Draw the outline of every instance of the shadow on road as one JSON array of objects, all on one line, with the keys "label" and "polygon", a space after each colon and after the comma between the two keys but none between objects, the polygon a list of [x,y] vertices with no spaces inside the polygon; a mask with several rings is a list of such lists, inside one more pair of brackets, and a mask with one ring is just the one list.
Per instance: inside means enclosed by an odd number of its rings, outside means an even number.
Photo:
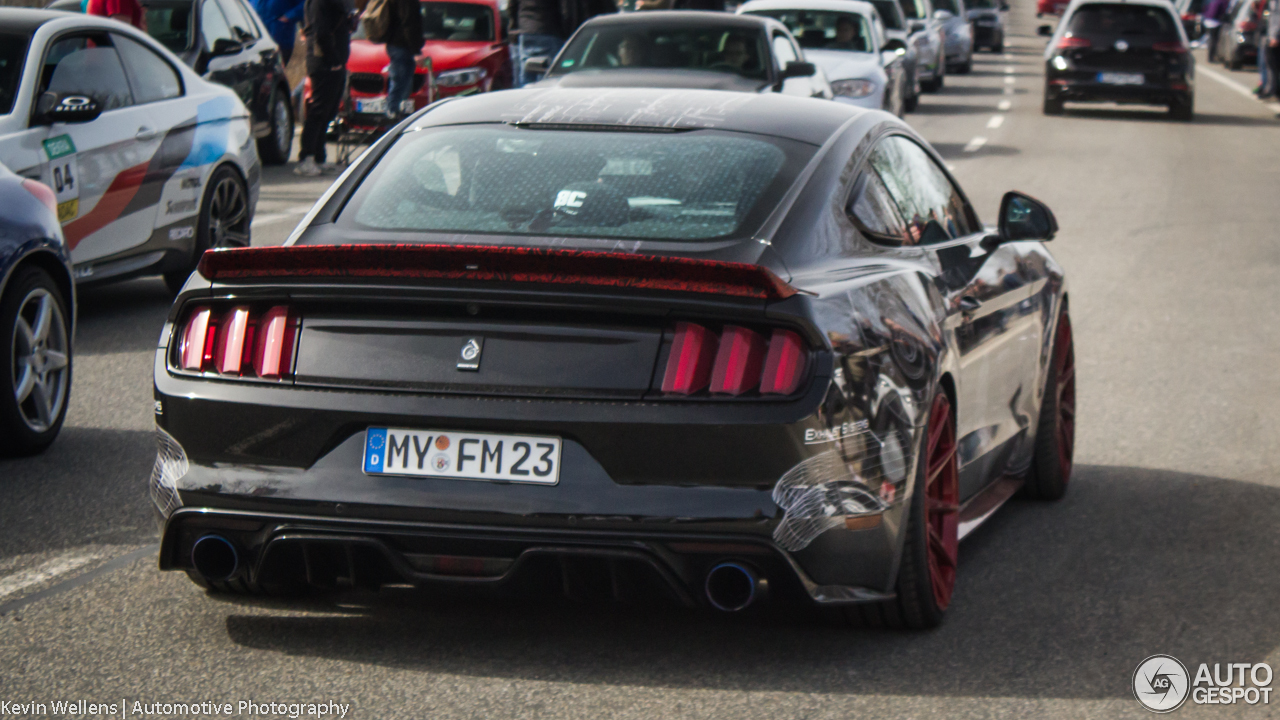
[{"label": "shadow on road", "polygon": [[994,113],[999,111],[994,105],[930,103],[918,105],[914,113],[925,115],[953,115]]},{"label": "shadow on road", "polygon": [[162,280],[157,277],[140,279],[79,289],[77,300],[78,311],[75,344],[76,356],[155,350],[173,299]]},{"label": "shadow on road", "polygon": [[775,612],[743,617],[610,605],[507,602],[439,602],[418,594],[369,596],[339,617],[238,613],[233,602],[224,626],[233,642],[259,650],[429,672],[580,683],[715,689],[919,695],[1103,698],[1128,696],[1129,677],[1137,663],[1153,653],[1170,653],[1187,663],[1260,660],[1280,642],[1280,577],[1271,571],[1280,561],[1274,528],[1280,508],[1280,490],[1256,485],[1164,471],[1114,467],[1078,466],[1069,497],[1060,503],[1014,502],[962,546],[960,582],[948,620],[938,631],[910,633],[836,629],[811,616]]},{"label": "shadow on road", "polygon": [[1068,106],[1065,112],[1066,117],[1116,121],[1136,121],[1143,122],[1162,121],[1181,124],[1198,125],[1252,127],[1276,127],[1280,122],[1276,117],[1265,117],[1230,115],[1197,112],[1190,123],[1171,119],[1164,110],[1156,109],[1147,110],[1089,109]]}]

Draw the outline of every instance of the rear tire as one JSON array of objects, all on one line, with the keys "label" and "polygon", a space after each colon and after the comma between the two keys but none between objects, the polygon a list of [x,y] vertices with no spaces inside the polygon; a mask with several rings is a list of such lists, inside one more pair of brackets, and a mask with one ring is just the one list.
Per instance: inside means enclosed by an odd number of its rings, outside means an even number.
[{"label": "rear tire", "polygon": [[1069,315],[1064,308],[1058,320],[1038,425],[1031,473],[1023,486],[1023,496],[1039,500],[1059,500],[1065,495],[1072,468],[1074,441],[1075,399],[1075,376],[1073,335]]},{"label": "rear tire", "polygon": [[917,477],[909,508],[905,542],[893,600],[850,606],[843,609],[844,619],[851,625],[897,629],[927,629],[940,625],[952,598],[956,579],[959,511],[958,466],[954,416],[950,402],[945,392],[939,390],[933,401],[917,467]]},{"label": "rear tire", "polygon": [[291,153],[294,134],[294,115],[288,94],[277,89],[272,95],[268,105],[269,120],[271,124],[271,133],[257,141],[259,155],[265,165],[279,165],[287,162]]},{"label": "rear tire", "polygon": [[57,284],[43,269],[27,266],[16,270],[0,303],[0,456],[26,456],[42,452],[56,439],[66,415],[71,385],[72,357],[70,314]]},{"label": "rear tire", "polygon": [[248,193],[244,182],[236,171],[227,164],[215,169],[208,181],[199,212],[195,244],[192,255],[183,268],[165,273],[163,277],[170,291],[175,295],[179,292],[207,249],[223,247],[244,247],[250,245],[250,226]]},{"label": "rear tire", "polygon": [[1182,98],[1176,99],[1169,104],[1169,114],[1172,119],[1185,122],[1193,120],[1194,114],[1194,96],[1189,95]]},{"label": "rear tire", "polygon": [[1064,112],[1064,102],[1060,99],[1051,98],[1046,91],[1043,103],[1043,113],[1046,115],[1062,115]]}]

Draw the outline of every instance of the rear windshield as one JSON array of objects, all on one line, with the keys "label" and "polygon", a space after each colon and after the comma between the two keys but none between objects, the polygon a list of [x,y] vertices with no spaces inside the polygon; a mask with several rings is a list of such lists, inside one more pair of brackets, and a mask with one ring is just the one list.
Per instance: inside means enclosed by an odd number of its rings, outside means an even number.
[{"label": "rear windshield", "polygon": [[1072,17],[1069,30],[1073,36],[1142,36],[1159,41],[1177,41],[1179,37],[1174,19],[1168,10],[1159,7],[1136,5],[1112,4],[1091,4],[1080,7]]},{"label": "rear windshield", "polygon": [[12,112],[16,95],[21,77],[30,36],[25,34],[9,33],[0,33],[0,115],[8,114]]},{"label": "rear windshield", "polygon": [[923,0],[899,0],[900,6],[906,18],[913,19],[924,19],[926,15],[925,5]]},{"label": "rear windshield", "polygon": [[595,28],[585,28],[574,36],[549,74],[558,75],[585,70],[628,67],[635,68],[689,69],[725,72],[755,79],[766,79],[772,62],[764,33],[747,28],[689,22],[680,26],[605,25]]},{"label": "rear windshield", "polygon": [[152,2],[146,6],[146,32],[172,52],[180,53],[192,48],[193,2],[173,3],[162,3]]},{"label": "rear windshield", "polygon": [[968,9],[995,9],[998,7],[997,0],[967,0],[966,5]]},{"label": "rear windshield", "polygon": [[904,29],[903,25],[900,21],[900,10],[893,0],[873,0],[872,4],[876,7],[886,28],[892,30],[900,30]]},{"label": "rear windshield", "polygon": [[[471,3],[441,2],[420,2],[425,40],[469,42],[492,42],[496,38],[492,12],[489,6]],[[359,23],[351,38],[355,39],[366,39],[363,23]]]},{"label": "rear windshield", "polygon": [[785,140],[707,130],[688,132],[606,132],[524,129],[503,125],[471,125],[409,131],[400,137],[356,190],[336,220],[339,226],[355,230],[405,231],[656,240],[703,240],[751,235],[777,203],[815,149],[810,145]]},{"label": "rear windshield", "polygon": [[774,18],[786,25],[803,48],[871,52],[873,48],[870,24],[864,16],[855,13],[801,10],[769,10],[752,13]]},{"label": "rear windshield", "polygon": [[961,13],[960,4],[955,0],[935,0],[934,4],[935,10],[939,9],[947,11],[958,17]]}]

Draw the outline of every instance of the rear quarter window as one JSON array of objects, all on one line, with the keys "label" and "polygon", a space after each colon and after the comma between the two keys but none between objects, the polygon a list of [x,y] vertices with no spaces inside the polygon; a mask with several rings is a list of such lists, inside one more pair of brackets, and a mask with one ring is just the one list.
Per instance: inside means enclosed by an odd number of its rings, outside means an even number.
[{"label": "rear quarter window", "polygon": [[0,115],[8,114],[12,112],[29,42],[29,36],[21,34],[9,33],[0,33]]}]

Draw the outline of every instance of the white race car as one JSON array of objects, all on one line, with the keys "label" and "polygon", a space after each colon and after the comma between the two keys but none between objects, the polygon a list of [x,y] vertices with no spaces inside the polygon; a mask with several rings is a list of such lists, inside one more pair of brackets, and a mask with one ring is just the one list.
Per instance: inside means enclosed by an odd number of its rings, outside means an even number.
[{"label": "white race car", "polygon": [[58,212],[78,283],[146,274],[161,274],[176,293],[206,248],[248,245],[261,170],[246,108],[232,89],[203,80],[155,40],[123,23],[92,16],[51,11],[0,8],[0,161],[19,175],[43,181],[55,190]]}]

